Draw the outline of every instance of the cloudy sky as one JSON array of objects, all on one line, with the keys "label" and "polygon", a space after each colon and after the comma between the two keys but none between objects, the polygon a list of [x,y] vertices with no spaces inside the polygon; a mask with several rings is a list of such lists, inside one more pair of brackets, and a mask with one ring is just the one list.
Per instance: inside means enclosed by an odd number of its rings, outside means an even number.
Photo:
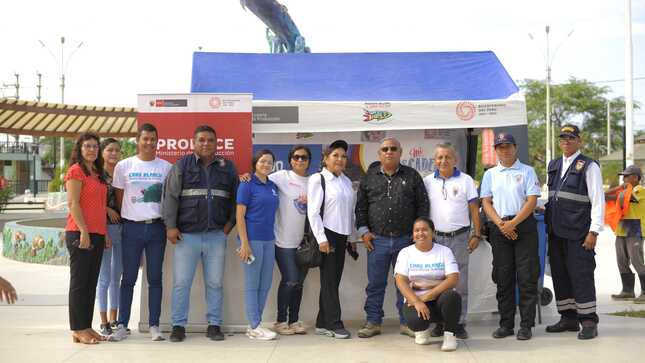
[{"label": "cloudy sky", "polygon": [[[137,93],[189,92],[192,54],[200,45],[204,51],[223,52],[267,52],[264,25],[251,12],[243,10],[238,0],[184,1],[113,0],[109,1],[84,0],[50,1],[21,0],[3,2],[0,24],[0,85],[14,83],[13,73],[21,74],[21,99],[36,99],[37,71],[43,74],[43,101],[60,102],[59,78],[61,53],[60,36],[66,36],[64,55],[67,76],[66,103],[115,106],[135,106]],[[282,0],[313,52],[454,51],[493,50],[514,79],[544,78],[545,25],[551,25],[551,52],[558,48],[552,62],[554,83],[563,82],[572,76],[598,82],[624,79],[625,0],[553,0],[531,1],[491,0],[485,1],[369,0]],[[634,64],[634,98],[645,106],[645,0],[632,0]],[[612,87],[612,96],[624,96],[624,82],[598,83]],[[645,107],[635,113],[636,128],[645,130]],[[0,96],[13,96],[13,89],[2,88]],[[54,55],[40,45],[40,39]]]}]

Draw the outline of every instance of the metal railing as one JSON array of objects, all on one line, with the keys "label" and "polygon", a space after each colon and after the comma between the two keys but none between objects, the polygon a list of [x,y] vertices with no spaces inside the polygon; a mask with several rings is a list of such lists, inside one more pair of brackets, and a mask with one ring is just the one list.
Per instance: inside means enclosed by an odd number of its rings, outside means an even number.
[{"label": "metal railing", "polygon": [[[33,180],[8,180],[8,186],[12,191],[14,195],[20,195],[25,193],[28,188],[33,195]],[[44,193],[48,193],[48,185],[51,180],[36,180],[37,186],[37,194]]]}]

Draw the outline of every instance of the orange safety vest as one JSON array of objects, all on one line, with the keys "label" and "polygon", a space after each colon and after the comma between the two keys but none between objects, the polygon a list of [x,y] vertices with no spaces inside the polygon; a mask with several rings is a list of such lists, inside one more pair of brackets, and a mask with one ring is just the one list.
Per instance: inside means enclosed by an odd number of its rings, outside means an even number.
[{"label": "orange safety vest", "polygon": [[628,184],[626,189],[621,190],[615,192],[616,200],[612,200],[606,201],[605,216],[605,224],[609,225],[615,233],[619,222],[623,217],[624,215],[628,213],[630,201],[633,189],[633,185]]}]

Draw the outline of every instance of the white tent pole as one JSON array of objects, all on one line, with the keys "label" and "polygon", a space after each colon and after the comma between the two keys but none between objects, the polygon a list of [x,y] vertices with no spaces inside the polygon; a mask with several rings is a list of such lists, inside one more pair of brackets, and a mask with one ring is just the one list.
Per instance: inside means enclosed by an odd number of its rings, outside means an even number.
[{"label": "white tent pole", "polygon": [[633,112],[633,54],[631,8],[631,0],[625,0],[625,84],[625,134],[626,165],[628,166],[634,164]]}]

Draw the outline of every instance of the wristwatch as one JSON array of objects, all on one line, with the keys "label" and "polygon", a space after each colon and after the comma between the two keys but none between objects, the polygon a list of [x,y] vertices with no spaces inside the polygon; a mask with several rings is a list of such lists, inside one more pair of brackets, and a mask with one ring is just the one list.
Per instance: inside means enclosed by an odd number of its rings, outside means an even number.
[{"label": "wristwatch", "polygon": [[473,238],[478,238],[476,239],[480,240],[482,239],[481,235],[476,235],[474,234],[470,236],[471,240]]},{"label": "wristwatch", "polygon": [[590,234],[592,234],[597,237],[599,234],[598,232],[594,231],[589,231]]}]

